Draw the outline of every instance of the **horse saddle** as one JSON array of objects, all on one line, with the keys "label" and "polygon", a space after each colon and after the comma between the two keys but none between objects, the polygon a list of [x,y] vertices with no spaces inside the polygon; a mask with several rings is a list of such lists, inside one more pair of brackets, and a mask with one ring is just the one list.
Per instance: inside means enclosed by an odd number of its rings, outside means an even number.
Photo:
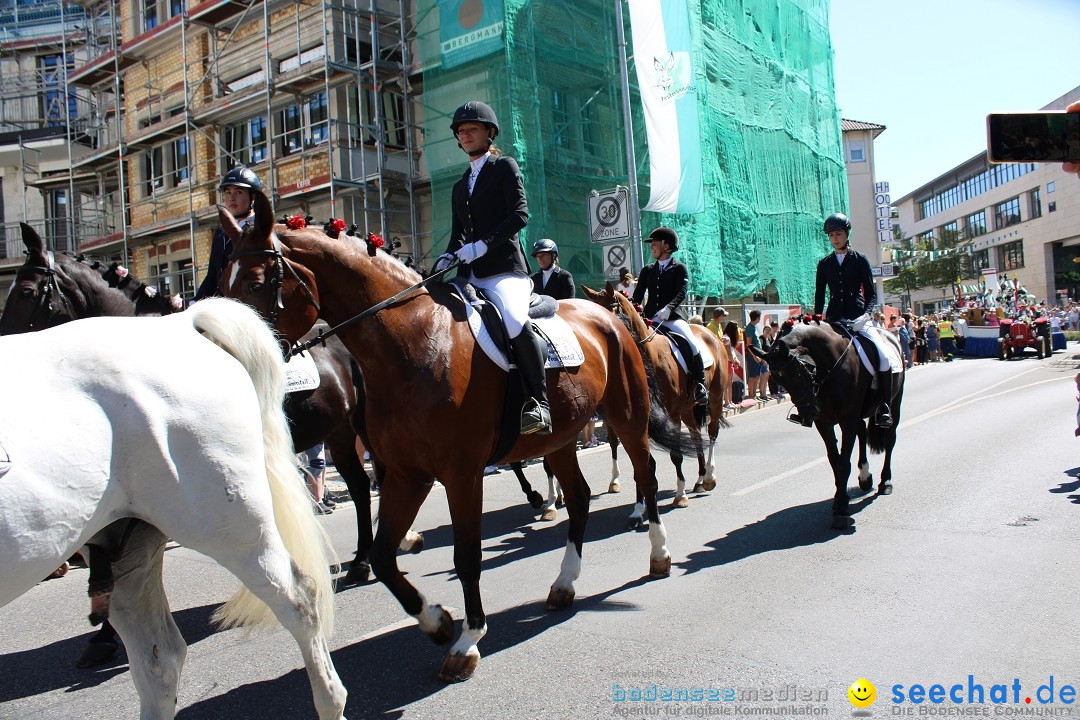
[{"label": "horse saddle", "polygon": [[[673,354],[682,370],[687,373],[689,372],[687,364],[686,357],[693,354],[686,339],[661,325],[657,327],[657,332],[667,338],[671,346]],[[714,363],[714,358],[710,349],[699,339],[694,336],[694,342],[702,358],[704,368],[709,369]]]},{"label": "horse saddle", "polygon": [[309,352],[291,356],[284,365],[286,392],[291,393],[316,390],[320,383],[320,376],[314,360]]},{"label": "horse saddle", "polygon": [[[481,290],[459,279],[447,283],[464,302],[467,314],[467,320],[479,347],[497,366],[506,371],[511,367],[508,340],[502,318],[496,305],[485,298]],[[574,331],[567,322],[555,314],[557,303],[552,297],[533,293],[530,302],[529,316],[535,330],[548,342],[546,368],[565,368],[578,367],[584,363],[584,353]]]},{"label": "horse saddle", "polygon": [[[859,332],[847,332],[853,339],[857,353],[864,367],[872,374],[873,380],[872,387],[877,387],[877,375],[879,371],[879,346],[885,349],[885,359],[888,363],[890,372],[898,373],[902,371],[903,365],[899,343],[890,333],[878,327],[866,325]],[[866,335],[873,333],[880,342],[876,344],[873,339]]]}]

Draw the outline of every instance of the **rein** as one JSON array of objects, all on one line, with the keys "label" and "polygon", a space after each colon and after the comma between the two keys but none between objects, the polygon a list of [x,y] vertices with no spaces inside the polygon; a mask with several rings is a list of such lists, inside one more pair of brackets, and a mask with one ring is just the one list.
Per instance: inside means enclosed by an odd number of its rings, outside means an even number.
[{"label": "rein", "polygon": [[[332,327],[325,332],[321,332],[315,337],[305,342],[294,345],[286,357],[297,355],[319,344],[325,345],[325,339],[335,335],[363,319],[374,315],[383,309],[397,302],[403,298],[424,287],[432,281],[439,280],[447,273],[461,264],[460,260],[456,259],[445,268],[434,273],[419,282],[408,287],[389,298]],[[258,251],[265,253],[270,251]]]},{"label": "rein", "polygon": [[268,311],[271,326],[276,326],[279,312],[284,309],[282,294],[284,271],[287,268],[292,276],[303,289],[309,301],[316,309],[317,313],[321,313],[321,306],[311,290],[298,274],[291,264],[287,262],[281,250],[280,241],[275,234],[273,236],[274,248],[234,251],[230,256],[230,261],[243,256],[267,256],[273,258],[276,272],[270,282],[271,289],[276,295],[276,301],[270,304]]},{"label": "rein", "polygon": [[49,314],[45,319],[46,323],[52,319],[53,304],[51,298],[54,292],[58,298],[69,319],[72,319],[72,314],[68,299],[64,295],[56,279],[55,258],[53,251],[44,251],[45,266],[27,265],[23,266],[27,269],[43,273],[46,277],[42,292],[40,301],[32,313],[28,323],[31,330],[35,328],[35,321],[40,311],[44,309]]},{"label": "rein", "polygon": [[[796,356],[789,354],[789,360],[781,366],[775,366],[775,371],[781,371],[787,367],[792,361],[798,363],[799,370],[810,378],[810,396],[817,399],[821,390],[835,369],[839,366],[854,343],[854,337],[849,335],[847,344],[844,350],[839,356],[832,366],[824,374],[811,373],[802,362],[799,361]],[[796,405],[803,400],[796,401],[792,396],[792,400]]]}]

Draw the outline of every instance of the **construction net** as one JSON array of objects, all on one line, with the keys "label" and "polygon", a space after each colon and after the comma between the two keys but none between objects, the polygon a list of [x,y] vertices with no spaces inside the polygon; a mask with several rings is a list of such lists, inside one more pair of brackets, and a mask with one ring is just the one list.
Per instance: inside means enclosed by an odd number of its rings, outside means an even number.
[{"label": "construction net", "polygon": [[[689,0],[700,121],[706,208],[703,213],[678,215],[642,213],[641,226],[644,236],[659,224],[676,228],[681,239],[678,257],[690,267],[692,293],[699,298],[741,299],[775,286],[782,302],[812,302],[815,264],[828,248],[820,229],[823,216],[848,208],[839,118],[833,90],[832,53],[828,29],[829,0]],[[629,183],[617,41],[615,0],[420,0],[417,21],[418,44],[424,69],[424,154],[432,180],[432,253],[441,254],[450,234],[450,188],[467,168],[467,157],[457,146],[449,127],[454,110],[467,100],[483,100],[493,107],[500,120],[499,148],[518,160],[524,175],[531,220],[521,236],[527,250],[538,238],[553,238],[559,245],[561,262],[581,284],[601,285],[611,272],[611,259],[591,240],[587,208],[590,190],[605,191]],[[649,159],[636,83],[629,19],[625,13],[635,152],[641,204],[649,197]]]}]

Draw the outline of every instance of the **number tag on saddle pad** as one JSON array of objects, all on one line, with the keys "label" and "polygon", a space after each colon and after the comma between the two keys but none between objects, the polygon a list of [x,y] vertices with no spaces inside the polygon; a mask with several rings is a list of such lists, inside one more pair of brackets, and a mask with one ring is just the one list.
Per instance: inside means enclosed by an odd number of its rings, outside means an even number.
[{"label": "number tag on saddle pad", "polygon": [[289,393],[314,390],[318,388],[320,383],[320,376],[314,361],[309,351],[301,354],[290,357],[284,366],[286,391]]}]

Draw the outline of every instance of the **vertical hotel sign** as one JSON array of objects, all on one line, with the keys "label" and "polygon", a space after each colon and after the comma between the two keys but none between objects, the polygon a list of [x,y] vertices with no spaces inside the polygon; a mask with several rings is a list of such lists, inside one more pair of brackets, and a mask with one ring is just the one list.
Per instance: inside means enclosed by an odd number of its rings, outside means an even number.
[{"label": "vertical hotel sign", "polygon": [[879,243],[893,242],[893,228],[891,210],[891,198],[888,182],[877,182],[875,186],[875,200],[876,210],[875,215],[877,239]]},{"label": "vertical hotel sign", "polygon": [[503,46],[504,24],[504,0],[436,0],[439,9],[441,54],[443,68],[451,68],[501,50]]}]

